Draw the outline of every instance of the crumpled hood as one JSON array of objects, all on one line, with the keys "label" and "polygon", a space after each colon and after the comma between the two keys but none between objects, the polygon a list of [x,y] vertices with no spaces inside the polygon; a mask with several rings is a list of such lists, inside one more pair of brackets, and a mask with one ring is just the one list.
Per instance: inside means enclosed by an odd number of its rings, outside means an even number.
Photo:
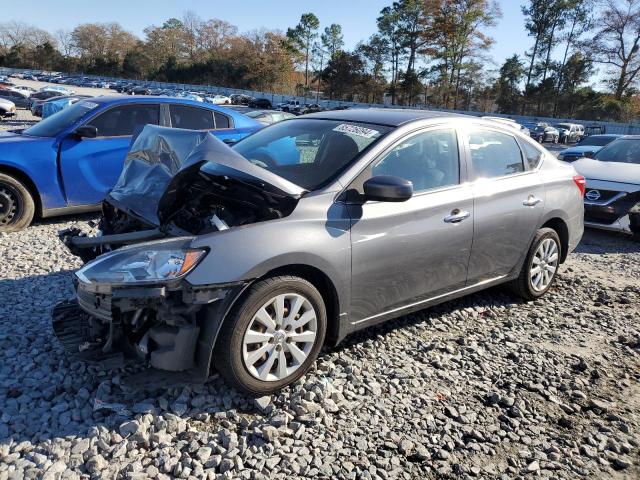
[{"label": "crumpled hood", "polygon": [[627,163],[615,162],[605,162],[588,158],[582,158],[571,164],[580,175],[584,176],[588,180],[602,180],[612,182],[616,182],[628,184],[640,184],[640,165]]},{"label": "crumpled hood", "polygon": [[133,140],[121,174],[114,188],[109,192],[107,200],[119,208],[137,216],[158,227],[170,215],[178,193],[191,176],[200,174],[233,178],[263,190],[273,195],[299,198],[306,190],[275,174],[253,164],[206,131],[194,131],[147,125]]}]

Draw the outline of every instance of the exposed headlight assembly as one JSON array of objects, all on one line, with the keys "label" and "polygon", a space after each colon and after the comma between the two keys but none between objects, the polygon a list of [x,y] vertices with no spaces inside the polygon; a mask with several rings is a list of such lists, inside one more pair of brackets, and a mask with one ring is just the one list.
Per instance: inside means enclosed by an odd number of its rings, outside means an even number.
[{"label": "exposed headlight assembly", "polygon": [[190,242],[170,241],[156,242],[124,248],[102,255],[95,260],[87,264],[75,274],[83,283],[93,283],[110,285],[147,284],[163,283],[178,279],[190,272],[207,253],[205,249],[192,249],[188,247]]}]

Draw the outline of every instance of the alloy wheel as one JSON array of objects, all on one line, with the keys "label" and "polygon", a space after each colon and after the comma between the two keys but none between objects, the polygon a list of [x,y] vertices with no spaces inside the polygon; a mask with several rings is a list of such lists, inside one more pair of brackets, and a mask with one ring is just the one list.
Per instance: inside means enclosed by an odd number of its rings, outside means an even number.
[{"label": "alloy wheel", "polygon": [[530,270],[530,281],[533,289],[538,292],[543,291],[549,287],[556,273],[559,260],[558,254],[559,250],[556,241],[552,238],[545,238],[539,245],[532,259]]},{"label": "alloy wheel", "polygon": [[249,323],[243,338],[242,351],[244,365],[252,376],[262,381],[280,381],[291,375],[303,365],[312,351],[317,335],[317,314],[310,301],[302,295],[297,293],[287,293],[277,295],[263,304],[254,315]]}]

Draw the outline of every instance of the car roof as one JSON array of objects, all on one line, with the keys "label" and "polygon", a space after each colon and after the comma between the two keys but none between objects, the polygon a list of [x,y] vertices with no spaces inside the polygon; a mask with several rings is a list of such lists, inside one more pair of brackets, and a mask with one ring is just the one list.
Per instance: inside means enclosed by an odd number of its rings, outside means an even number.
[{"label": "car roof", "polygon": [[304,118],[320,119],[367,123],[396,127],[415,121],[427,119],[458,118],[476,118],[481,121],[483,119],[467,115],[425,110],[397,109],[374,108],[366,109],[333,110],[314,113],[305,115]]},{"label": "car roof", "polygon": [[172,103],[177,104],[190,105],[217,110],[215,105],[177,97],[155,96],[114,95],[112,96],[107,96],[93,97],[91,100],[92,102],[100,105],[116,103],[122,104],[133,103]]}]

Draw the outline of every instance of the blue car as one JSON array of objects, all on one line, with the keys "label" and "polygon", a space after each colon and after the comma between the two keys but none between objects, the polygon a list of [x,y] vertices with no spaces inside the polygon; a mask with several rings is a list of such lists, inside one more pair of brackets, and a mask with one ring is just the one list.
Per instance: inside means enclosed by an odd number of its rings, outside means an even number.
[{"label": "blue car", "polygon": [[558,155],[558,159],[567,162],[572,162],[585,157],[591,157],[605,146],[623,135],[615,134],[599,134],[586,137],[574,146],[561,151]]},{"label": "blue car", "polygon": [[147,124],[194,130],[208,130],[220,140],[231,144],[260,129],[264,125],[230,109],[178,98],[115,96],[93,98],[76,103],[23,131],[0,132],[0,231],[17,231],[29,225],[36,214],[43,218],[66,214],[98,210],[102,199],[115,184],[120,174],[133,134]]}]

